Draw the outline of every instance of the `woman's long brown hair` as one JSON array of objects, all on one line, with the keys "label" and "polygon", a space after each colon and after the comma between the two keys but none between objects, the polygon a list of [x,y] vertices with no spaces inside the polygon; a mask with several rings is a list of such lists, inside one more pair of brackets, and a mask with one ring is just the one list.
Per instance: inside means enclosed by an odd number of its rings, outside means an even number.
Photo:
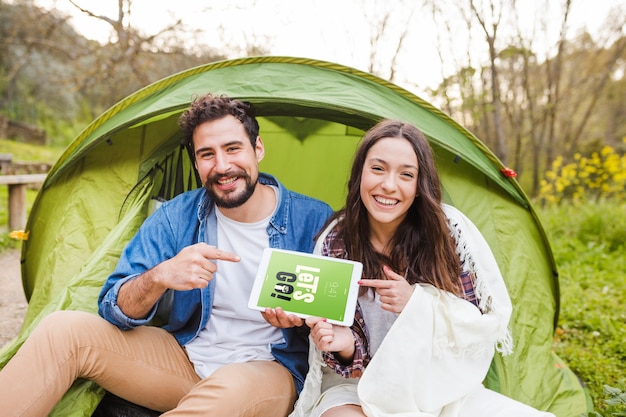
[{"label": "woman's long brown hair", "polygon": [[[438,288],[460,295],[462,291],[460,284],[460,262],[455,250],[455,244],[447,225],[447,220],[442,208],[442,196],[440,180],[436,168],[432,151],[424,135],[413,125],[393,120],[383,120],[368,131],[363,138],[356,152],[348,184],[348,193],[345,207],[332,217],[340,219],[337,237],[334,241],[335,249],[344,244],[348,257],[363,263],[363,277],[374,279],[385,279],[381,266],[385,264],[398,273],[403,274],[410,283],[428,283]],[[418,163],[418,184],[417,195],[404,220],[395,232],[389,245],[389,256],[376,252],[369,239],[370,229],[367,212],[360,196],[360,186],[363,169],[368,151],[375,143],[384,138],[404,138],[410,143],[417,157]]]}]

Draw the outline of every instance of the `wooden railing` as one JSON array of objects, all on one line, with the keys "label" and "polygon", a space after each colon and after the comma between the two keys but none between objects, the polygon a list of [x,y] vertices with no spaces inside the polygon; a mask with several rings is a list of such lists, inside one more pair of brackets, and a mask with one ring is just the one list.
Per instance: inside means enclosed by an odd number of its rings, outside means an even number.
[{"label": "wooden railing", "polygon": [[0,185],[8,185],[8,220],[9,230],[22,230],[26,225],[27,216],[26,215],[26,193],[27,185],[32,184],[42,184],[48,174],[17,174],[15,175],[0,175]]}]

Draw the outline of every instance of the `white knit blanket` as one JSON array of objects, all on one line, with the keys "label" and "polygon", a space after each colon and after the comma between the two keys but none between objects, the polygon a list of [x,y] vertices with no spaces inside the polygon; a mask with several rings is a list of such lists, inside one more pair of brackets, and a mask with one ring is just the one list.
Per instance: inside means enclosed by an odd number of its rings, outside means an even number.
[{"label": "white knit blanket", "polygon": [[[551,416],[482,387],[482,382],[487,373],[496,350],[505,355],[512,352],[511,336],[508,327],[512,308],[510,299],[495,259],[486,241],[472,222],[455,208],[445,205],[444,209],[449,221],[451,233],[455,236],[460,257],[465,261],[465,267],[476,273],[476,288],[482,312],[469,302],[429,285],[417,285],[410,300],[391,328],[363,374],[358,385],[358,394],[363,410],[368,417],[419,417],[434,416],[445,417],[494,416]],[[307,417],[321,393],[322,366],[326,366],[319,351],[311,340],[309,359],[310,368],[304,387],[291,417]]]}]

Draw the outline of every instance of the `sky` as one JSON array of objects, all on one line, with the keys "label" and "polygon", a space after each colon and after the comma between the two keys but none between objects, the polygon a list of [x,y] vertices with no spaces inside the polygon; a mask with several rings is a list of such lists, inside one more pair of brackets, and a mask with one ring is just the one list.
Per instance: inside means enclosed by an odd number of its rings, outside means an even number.
[{"label": "sky", "polygon": [[[132,13],[133,25],[152,35],[181,17],[187,26],[203,30],[201,41],[214,46],[225,38],[234,43],[244,43],[253,36],[269,48],[272,55],[283,55],[319,59],[338,63],[366,71],[370,61],[369,22],[378,12],[374,7],[385,7],[397,0],[245,0],[229,1],[172,0],[133,0]],[[399,63],[402,72],[394,82],[416,93],[429,87],[435,87],[443,78],[454,70],[453,58],[438,49],[437,28],[431,17],[422,10],[416,10],[410,20],[411,24]],[[523,0],[519,17],[529,22],[523,29],[536,30],[538,21],[544,22],[548,35],[542,33],[538,40],[545,42],[545,54],[554,46],[560,27],[560,18],[557,13],[561,0]],[[602,32],[604,22],[612,7],[621,6],[620,16],[626,13],[624,0],[573,0],[570,36],[584,28],[593,34]],[[67,0],[35,0],[36,4],[48,9],[57,9],[72,16],[70,22],[80,33],[89,38],[104,41],[109,35],[111,26],[83,14]],[[79,5],[96,13],[116,17],[117,0],[73,0]],[[379,52],[378,60],[387,68],[395,49],[395,43]],[[393,31],[405,26],[408,15],[399,14],[398,21],[391,25],[386,34],[394,40]],[[467,48],[465,39],[455,39],[449,47],[453,51],[455,42],[459,43],[458,50],[465,54]],[[485,43],[479,38],[472,52],[480,55]],[[438,51],[446,57],[442,64]],[[451,13],[453,27],[458,24]],[[207,5],[211,5],[211,12],[206,12]],[[221,25],[226,31],[220,32]],[[542,48],[535,43],[534,48]]]}]

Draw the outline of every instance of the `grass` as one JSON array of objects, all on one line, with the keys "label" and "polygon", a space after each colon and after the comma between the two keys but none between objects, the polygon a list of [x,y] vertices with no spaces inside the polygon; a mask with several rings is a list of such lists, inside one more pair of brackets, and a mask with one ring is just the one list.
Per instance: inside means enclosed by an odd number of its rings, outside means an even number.
[{"label": "grass", "polygon": [[589,202],[581,206],[563,206],[538,209],[538,213],[549,237],[558,267],[561,292],[561,308],[558,327],[555,334],[554,350],[561,357],[586,385],[598,411],[608,411],[606,385],[624,391],[626,387],[626,337],[626,257],[624,253],[626,246],[626,203]]},{"label": "grass", "polygon": [[33,162],[54,163],[60,156],[64,149],[34,145],[17,142],[12,140],[0,139],[0,149],[2,149],[1,153],[13,154],[13,162]]}]

